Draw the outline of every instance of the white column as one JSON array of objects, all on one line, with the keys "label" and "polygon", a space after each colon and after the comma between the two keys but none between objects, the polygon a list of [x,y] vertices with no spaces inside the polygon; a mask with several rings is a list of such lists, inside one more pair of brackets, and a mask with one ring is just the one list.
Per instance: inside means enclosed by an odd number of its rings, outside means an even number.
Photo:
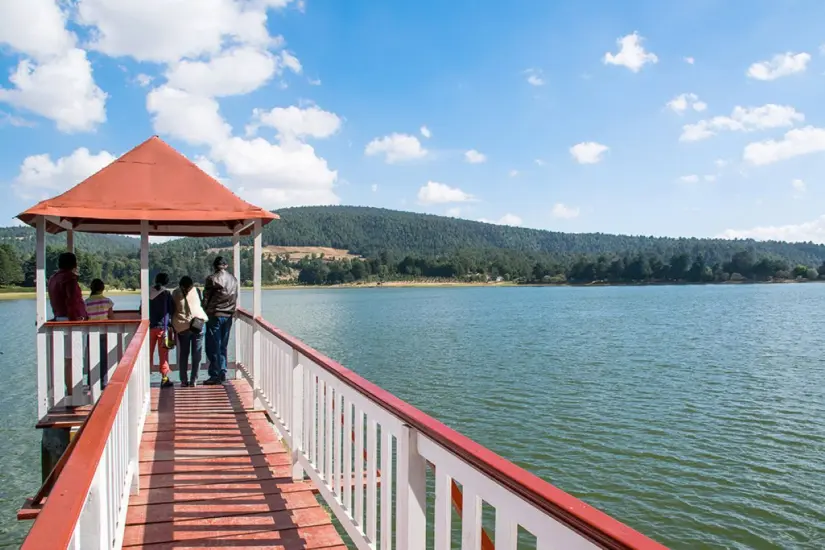
[{"label": "white column", "polygon": [[[42,216],[36,216],[36,316],[37,378],[38,393],[37,397],[38,419],[43,418],[47,413],[50,405],[49,401],[48,374],[49,367],[47,353],[47,334],[44,324],[47,319],[45,257],[45,235],[46,219]],[[57,358],[56,362],[60,364],[63,358]]]},{"label": "white column", "polygon": [[397,456],[397,527],[398,547],[410,550],[424,550],[426,545],[426,461],[419,453],[417,444],[418,436],[417,431],[407,425],[403,425],[401,435],[397,440],[398,447]]},{"label": "white column", "polygon": [[[237,304],[238,308],[242,307],[241,294],[241,286],[243,282],[241,275],[240,262],[240,235],[237,229],[233,233],[233,274],[236,278],[238,282],[239,288]],[[236,366],[235,371],[235,379],[243,379],[243,374],[236,364],[240,363],[242,342],[237,325],[234,334],[234,352]],[[235,318],[237,322],[238,317],[236,314]]]},{"label": "white column", "polygon": [[263,410],[264,408],[261,398],[260,382],[262,370],[265,366],[261,364],[261,337],[258,319],[261,315],[262,310],[261,297],[261,276],[262,244],[262,233],[261,235],[262,224],[260,219],[254,221],[254,228],[253,232],[254,242],[253,252],[254,256],[253,263],[253,340],[252,367],[251,372],[253,383],[254,410]]},{"label": "white column", "polygon": [[140,263],[141,267],[140,274],[141,296],[141,319],[148,320],[149,316],[149,290],[150,286],[149,275],[149,253],[149,241],[148,237],[149,227],[149,222],[144,219],[141,223],[140,252]]},{"label": "white column", "polygon": [[[292,479],[296,481],[302,481],[304,478],[304,471],[300,464],[299,459],[300,454],[305,453],[305,446],[303,438],[304,422],[303,416],[304,410],[304,379],[305,373],[300,361],[300,354],[293,348],[291,352],[292,381],[293,385],[292,390],[290,428],[292,439],[291,451],[292,457]],[[345,472],[346,479],[345,483],[349,483],[348,474],[349,473]],[[356,453],[358,448],[356,445]]]},{"label": "white column", "polygon": [[74,252],[74,231],[70,229],[66,231],[66,248],[67,252]]}]

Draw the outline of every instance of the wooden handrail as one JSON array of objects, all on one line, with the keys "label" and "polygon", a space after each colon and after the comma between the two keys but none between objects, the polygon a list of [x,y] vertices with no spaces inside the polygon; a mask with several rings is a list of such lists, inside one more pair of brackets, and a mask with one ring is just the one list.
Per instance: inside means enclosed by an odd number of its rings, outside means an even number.
[{"label": "wooden handrail", "polygon": [[93,481],[97,468],[105,449],[108,437],[124,397],[130,379],[149,329],[148,321],[141,321],[133,338],[123,355],[118,367],[85,423],[83,438],[78,438],[76,445],[22,546],[20,550],[41,550],[45,548],[67,548],[71,540]]},{"label": "wooden handrail", "polygon": [[255,318],[247,311],[239,308],[238,314],[250,321],[256,321],[260,327],[296,350],[345,384],[353,388],[444,448],[561,523],[603,548],[614,550],[667,550],[666,547],[516,465],[476,442],[454,430],[317,351],[271,324],[261,317]]}]

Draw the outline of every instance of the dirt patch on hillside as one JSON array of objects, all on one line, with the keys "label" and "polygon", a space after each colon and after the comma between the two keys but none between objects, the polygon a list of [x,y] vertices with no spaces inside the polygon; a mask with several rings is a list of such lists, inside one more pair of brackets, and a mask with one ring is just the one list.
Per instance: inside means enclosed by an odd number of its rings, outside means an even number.
[{"label": "dirt patch on hillside", "polygon": [[[315,254],[317,257],[323,255],[324,259],[329,261],[347,258],[352,259],[360,258],[360,256],[349,253],[347,250],[328,247],[298,246],[267,246],[263,248],[263,256],[288,256],[291,261],[296,261],[308,256]],[[209,249],[208,252],[215,253],[230,250],[229,248],[216,249]]]}]

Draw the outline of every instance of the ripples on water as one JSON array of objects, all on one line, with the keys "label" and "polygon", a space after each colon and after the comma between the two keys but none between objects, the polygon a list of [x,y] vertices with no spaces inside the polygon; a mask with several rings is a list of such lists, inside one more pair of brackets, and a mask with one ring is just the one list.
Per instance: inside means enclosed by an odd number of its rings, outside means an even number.
[{"label": "ripples on water", "polygon": [[[536,474],[672,548],[825,548],[825,392],[822,344],[825,327],[825,284],[585,288],[514,288],[298,290],[265,292],[264,314],[270,320],[388,390]],[[0,366],[8,381],[0,398],[4,443],[0,451],[0,512],[3,516],[0,546],[13,542],[26,530],[12,520],[17,505],[36,490],[39,479],[39,436],[34,429],[33,301],[0,302],[6,334],[0,341]]]},{"label": "ripples on water", "polygon": [[799,285],[558,288],[313,290],[268,293],[264,309],[266,317],[378,384],[527,469],[673,548],[825,548],[825,429],[825,390],[822,345],[825,322],[825,285]]}]

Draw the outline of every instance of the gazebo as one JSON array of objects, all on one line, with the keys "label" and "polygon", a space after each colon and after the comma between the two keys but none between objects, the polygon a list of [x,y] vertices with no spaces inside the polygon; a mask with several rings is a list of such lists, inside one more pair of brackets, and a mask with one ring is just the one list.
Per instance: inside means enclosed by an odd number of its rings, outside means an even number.
[{"label": "gazebo", "polygon": [[[93,334],[116,334],[106,350],[91,346],[85,359],[92,365],[107,353],[116,361],[121,356],[130,331],[127,321],[103,323],[48,322],[46,285],[49,274],[45,272],[46,234],[67,233],[67,251],[73,251],[74,232],[140,235],[140,257],[141,317],[147,320],[149,308],[149,236],[207,237],[212,236],[233,236],[233,272],[240,281],[240,236],[254,235],[253,292],[252,308],[255,316],[261,315],[261,228],[279,216],[244,201],[158,137],[153,136],[61,195],[42,201],[19,215],[20,220],[36,229],[37,364],[39,428],[55,427],[54,420],[74,408],[89,404],[89,397],[83,393],[82,375],[84,340]],[[260,357],[259,336],[254,334],[252,360]],[[91,400],[95,401],[100,394],[99,384],[91,383]],[[57,366],[65,350],[65,369]]]}]

